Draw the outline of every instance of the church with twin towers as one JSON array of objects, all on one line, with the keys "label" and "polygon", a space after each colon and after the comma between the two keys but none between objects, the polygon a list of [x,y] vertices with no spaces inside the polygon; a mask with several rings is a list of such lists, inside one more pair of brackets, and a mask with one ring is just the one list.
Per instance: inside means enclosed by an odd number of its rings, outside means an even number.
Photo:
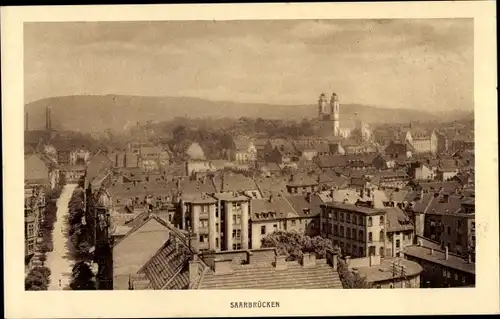
[{"label": "church with twin towers", "polygon": [[319,98],[318,103],[318,118],[321,130],[323,136],[340,137],[341,133],[340,126],[340,106],[338,94],[334,93],[330,96],[330,101],[328,101],[326,94],[322,93]]}]

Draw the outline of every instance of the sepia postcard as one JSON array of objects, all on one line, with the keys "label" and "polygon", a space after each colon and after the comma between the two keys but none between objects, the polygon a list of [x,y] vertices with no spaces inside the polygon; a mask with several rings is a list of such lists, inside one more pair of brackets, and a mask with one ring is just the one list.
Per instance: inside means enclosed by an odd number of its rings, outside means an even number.
[{"label": "sepia postcard", "polygon": [[[493,1],[445,2],[93,6],[2,8],[2,86],[5,261],[5,298],[7,318],[179,317],[313,315],[431,314],[499,313],[498,187],[495,6]],[[18,212],[24,201],[24,220]]]}]

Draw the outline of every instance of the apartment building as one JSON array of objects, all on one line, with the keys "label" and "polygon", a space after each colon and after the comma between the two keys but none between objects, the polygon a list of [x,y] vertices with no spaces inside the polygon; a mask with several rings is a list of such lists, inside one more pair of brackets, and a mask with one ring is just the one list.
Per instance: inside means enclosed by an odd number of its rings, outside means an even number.
[{"label": "apartment building", "polygon": [[331,202],[322,205],[322,211],[320,217],[320,232],[323,237],[331,239],[334,246],[340,247],[343,254],[357,257],[376,256],[383,256],[385,253],[385,241],[386,231],[385,220],[387,212],[385,209],[377,208],[373,208],[372,203],[368,202],[367,206],[363,206],[349,203]]}]

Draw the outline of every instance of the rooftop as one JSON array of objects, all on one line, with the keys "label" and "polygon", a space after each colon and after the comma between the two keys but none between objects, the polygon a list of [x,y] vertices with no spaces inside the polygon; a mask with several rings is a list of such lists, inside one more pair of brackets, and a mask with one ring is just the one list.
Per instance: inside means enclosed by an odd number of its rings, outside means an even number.
[{"label": "rooftop", "polygon": [[377,208],[370,208],[362,206],[358,206],[353,204],[348,203],[330,202],[331,203],[326,203],[322,205],[322,206],[340,209],[363,214],[368,215],[377,215],[386,214],[386,210],[385,209]]},{"label": "rooftop", "polygon": [[420,246],[412,245],[414,246],[407,246],[404,251],[404,254],[410,256],[430,262],[438,264],[446,267],[465,272],[475,275],[475,263],[470,263],[466,260],[458,256],[448,252],[448,259],[446,259],[446,252],[439,250],[435,250],[431,248]]},{"label": "rooftop", "polygon": [[217,273],[217,265],[214,267],[216,270],[208,269],[202,277],[199,285],[199,289],[342,289],[342,285],[338,274],[336,270],[326,262],[326,259],[313,260],[310,264],[306,266],[296,261],[285,261],[283,256],[283,258],[274,262],[273,261],[243,264],[231,263],[224,267],[227,267],[223,273]]},{"label": "rooftop", "polygon": [[376,265],[360,267],[352,268],[357,270],[361,277],[365,277],[368,282],[374,283],[402,277],[401,272],[394,274],[394,265],[398,265],[395,267],[404,267],[404,276],[414,276],[420,274],[423,270],[422,266],[415,262],[403,259],[404,258],[385,258],[380,261],[380,264]]}]

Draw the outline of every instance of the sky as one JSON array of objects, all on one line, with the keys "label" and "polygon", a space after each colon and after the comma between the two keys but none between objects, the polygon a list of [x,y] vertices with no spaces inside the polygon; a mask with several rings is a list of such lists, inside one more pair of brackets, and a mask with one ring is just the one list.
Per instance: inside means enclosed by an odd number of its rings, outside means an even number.
[{"label": "sky", "polygon": [[25,97],[26,103],[47,97],[88,94],[118,94],[156,96],[184,96],[229,101],[280,104],[315,104],[321,92],[331,95],[334,91],[339,95],[341,103],[355,103],[392,108],[410,108],[432,111],[473,110],[473,62],[474,32],[472,19],[407,19],[403,20],[286,20],[252,21],[165,21],[143,22],[72,22],[26,23],[24,27],[24,51]]}]

